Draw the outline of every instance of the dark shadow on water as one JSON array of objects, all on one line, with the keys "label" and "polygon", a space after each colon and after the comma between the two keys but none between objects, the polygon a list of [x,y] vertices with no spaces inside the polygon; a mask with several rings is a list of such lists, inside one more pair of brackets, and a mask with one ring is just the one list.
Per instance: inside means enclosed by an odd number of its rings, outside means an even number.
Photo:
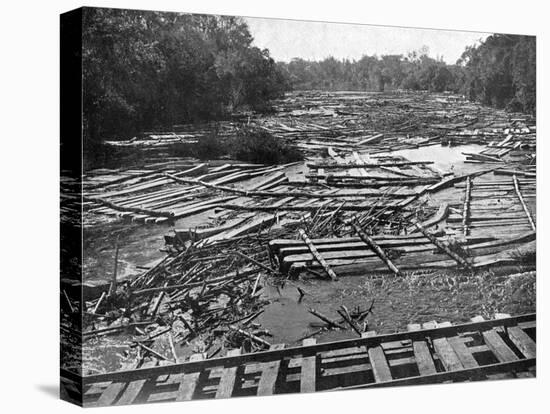
[{"label": "dark shadow on water", "polygon": [[36,385],[36,387],[39,391],[48,396],[52,397],[56,399],[59,399],[59,385],[57,384],[40,384]]}]

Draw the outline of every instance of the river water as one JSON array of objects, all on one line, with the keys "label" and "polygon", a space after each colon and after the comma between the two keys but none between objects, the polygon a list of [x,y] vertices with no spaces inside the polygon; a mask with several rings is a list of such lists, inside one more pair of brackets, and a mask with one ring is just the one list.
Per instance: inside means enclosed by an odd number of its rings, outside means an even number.
[{"label": "river water", "polygon": [[[516,277],[500,276],[489,270],[475,277],[467,278],[452,272],[437,272],[412,274],[404,278],[366,274],[361,276],[342,277],[336,282],[315,279],[288,282],[283,288],[273,286],[268,280],[263,280],[264,296],[270,302],[265,308],[265,312],[256,320],[273,335],[269,342],[294,344],[302,338],[316,331],[319,320],[308,312],[311,307],[334,319],[340,318],[336,310],[343,304],[350,310],[358,306],[364,310],[374,300],[373,313],[367,317],[369,328],[382,333],[405,329],[409,322],[421,323],[433,320],[440,321],[463,322],[478,314],[490,318],[496,312],[516,314],[535,311],[535,276]],[[165,255],[160,250],[164,245],[163,235],[171,229],[167,226],[107,222],[99,225],[86,226],[84,237],[84,264],[85,280],[99,282],[109,280],[113,270],[115,243],[117,239],[120,247],[118,271],[120,277],[131,277],[142,272],[144,267],[151,266]],[[466,164],[463,152],[479,152],[483,146],[473,145],[450,147],[435,145],[418,149],[395,151],[392,155],[401,155],[412,161],[433,160],[436,170],[460,174],[488,167],[481,164]],[[353,330],[324,332],[316,336],[318,342],[353,337]],[[191,227],[205,222],[212,212],[206,212],[177,222],[175,227]],[[300,302],[297,286],[307,292]],[[304,169],[304,165],[297,165],[294,170]],[[523,270],[519,268],[510,272]]]}]

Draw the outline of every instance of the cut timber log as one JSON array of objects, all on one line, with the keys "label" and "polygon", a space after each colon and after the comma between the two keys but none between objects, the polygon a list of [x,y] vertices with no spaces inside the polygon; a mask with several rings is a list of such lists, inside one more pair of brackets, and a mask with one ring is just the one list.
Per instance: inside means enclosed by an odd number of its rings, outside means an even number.
[{"label": "cut timber log", "polygon": [[443,180],[442,181],[431,186],[426,189],[427,192],[432,193],[437,192],[441,190],[449,187],[453,185],[458,182],[462,181],[469,177],[473,178],[490,172],[494,172],[496,174],[499,167],[496,167],[488,169],[482,170],[474,173],[461,175],[460,176],[450,177]]},{"label": "cut timber log", "polygon": [[511,170],[502,170],[502,169],[494,172],[495,175],[509,175],[514,176],[514,175],[526,177],[531,178],[536,178],[536,173],[532,173],[528,172]]},{"label": "cut timber log", "polygon": [[138,208],[139,207],[127,207],[116,204],[113,203],[101,198],[94,197],[82,196],[83,200],[93,202],[104,205],[116,211],[129,212],[144,214],[149,216],[158,217],[173,218],[174,216],[173,212],[156,211],[154,210]]},{"label": "cut timber log", "polygon": [[536,226],[532,217],[526,205],[519,187],[517,177],[514,173],[513,178],[513,180],[515,191],[517,195],[525,213],[533,230],[536,231]]},{"label": "cut timber log", "polygon": [[416,223],[416,228],[421,232],[428,238],[429,238],[431,242],[444,252],[459,264],[465,267],[470,270],[472,270],[471,265],[464,259],[454,252],[449,249],[446,245],[438,240],[423,227],[418,223]]},{"label": "cut timber log", "polygon": [[395,167],[404,166],[433,164],[435,161],[399,161],[395,162],[366,163],[336,163],[332,162],[328,163],[318,162],[320,163],[307,163],[308,167],[316,169],[320,168],[331,169],[343,169],[366,168]]},{"label": "cut timber log", "polygon": [[354,229],[363,242],[382,260],[395,275],[401,276],[401,272],[399,270],[392,262],[388,257],[384,251],[371,237],[366,234],[356,222],[352,222],[351,224]]},{"label": "cut timber log", "polygon": [[469,231],[468,224],[470,213],[470,209],[471,187],[471,179],[468,175],[466,182],[465,196],[464,200],[462,218],[462,222],[463,232],[464,236],[467,236]]},{"label": "cut timber log", "polygon": [[310,308],[308,312],[317,317],[330,326],[342,329],[345,329],[345,327],[336,321],[332,320],[326,316],[312,308]]},{"label": "cut timber log", "polygon": [[[436,214],[427,220],[420,224],[425,228],[429,228],[433,226],[447,218],[449,214],[449,207],[448,203],[444,202],[440,206]],[[415,228],[414,226],[407,228],[408,233],[413,233]]]},{"label": "cut timber log", "polygon": [[322,257],[317,250],[306,233],[303,229],[299,229],[299,233],[301,238],[305,242],[309,249],[312,254],[315,258],[321,265],[332,280],[334,281],[339,280],[337,276],[327,263]]},{"label": "cut timber log", "polygon": [[258,190],[254,191],[249,191],[221,185],[213,184],[198,180],[179,178],[169,174],[164,174],[168,177],[180,183],[200,185],[220,191],[234,193],[246,197],[261,197],[278,198],[293,197],[316,198],[332,198],[355,197],[363,195],[368,196],[376,195],[376,193],[354,194],[337,193],[337,194],[320,193],[305,191],[262,191]]},{"label": "cut timber log", "polygon": [[372,142],[377,141],[381,138],[382,138],[384,134],[376,134],[376,135],[369,137],[360,141],[353,145],[358,146],[359,146]]},{"label": "cut timber log", "polygon": [[472,153],[462,152],[462,154],[468,157],[470,157],[474,159],[482,161],[486,161],[502,163],[503,161],[499,158],[494,157],[483,154],[478,154]]}]

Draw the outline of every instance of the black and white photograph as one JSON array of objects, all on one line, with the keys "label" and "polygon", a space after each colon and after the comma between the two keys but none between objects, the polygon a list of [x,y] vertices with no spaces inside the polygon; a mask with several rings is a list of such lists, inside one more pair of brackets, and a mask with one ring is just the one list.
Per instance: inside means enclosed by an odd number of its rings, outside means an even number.
[{"label": "black and white photograph", "polygon": [[61,15],[61,276],[59,297],[61,316],[61,398],[87,407],[495,380],[536,378],[537,100],[536,36],[529,35],[123,9],[84,7]]},{"label": "black and white photograph", "polygon": [[[365,17],[353,22],[288,11],[285,18],[220,7],[217,13],[182,3],[165,11],[101,2],[101,6],[65,7],[47,17],[56,17],[59,106],[50,101],[59,130],[52,138],[40,132],[40,120],[27,110],[28,124],[19,122],[15,134],[6,132],[6,140],[21,139],[29,152],[40,153],[36,139],[48,139],[57,153],[55,218],[59,239],[41,229],[40,216],[28,215],[48,208],[39,177],[44,169],[21,151],[4,178],[15,183],[27,174],[31,184],[17,184],[33,200],[5,197],[15,212],[2,215],[12,221],[21,216],[17,231],[26,241],[10,241],[25,257],[12,257],[18,272],[30,265],[33,276],[14,273],[20,286],[4,288],[16,324],[31,333],[32,342],[22,338],[3,355],[19,364],[24,376],[45,375],[32,360],[60,358],[54,384],[37,385],[39,392],[81,407],[142,406],[138,411],[153,403],[200,410],[219,399],[259,400],[275,409],[283,395],[310,394],[298,405],[279,406],[284,410],[324,411],[319,405],[307,406],[314,392],[340,396],[340,405],[350,397],[348,410],[370,409],[370,396],[391,388],[383,407],[389,411],[403,388],[440,390],[461,385],[454,401],[423,403],[426,411],[446,411],[445,404],[466,408],[484,396],[469,397],[470,390],[492,384],[537,384],[543,370],[538,356],[537,307],[541,305],[540,263],[537,210],[545,212],[536,158],[542,156],[541,45],[539,30],[502,30],[489,19],[483,29],[443,23],[429,27],[413,15],[405,23]],[[43,292],[56,316],[55,324],[42,325],[40,286],[33,277],[47,278],[56,293]],[[43,329],[54,330],[60,347],[55,356],[45,352]],[[57,245],[55,275],[41,256]],[[530,398],[524,402],[526,411],[537,411]],[[32,319],[18,312],[29,307]],[[6,324],[5,332],[20,336]]]}]

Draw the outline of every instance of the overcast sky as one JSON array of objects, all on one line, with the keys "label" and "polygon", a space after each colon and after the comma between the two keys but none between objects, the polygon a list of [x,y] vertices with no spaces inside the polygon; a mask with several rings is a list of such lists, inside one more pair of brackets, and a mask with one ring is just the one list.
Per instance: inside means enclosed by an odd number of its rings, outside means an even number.
[{"label": "overcast sky", "polygon": [[363,55],[406,54],[411,51],[418,50],[423,46],[428,46],[430,57],[442,56],[445,62],[454,63],[460,57],[466,46],[479,43],[480,39],[484,39],[491,34],[489,33],[407,28],[350,24],[298,21],[256,18],[246,18],[250,28],[256,46],[269,49],[273,58],[278,61],[288,61],[295,57],[299,57],[311,60],[320,60],[330,56],[337,58],[360,59]]}]

